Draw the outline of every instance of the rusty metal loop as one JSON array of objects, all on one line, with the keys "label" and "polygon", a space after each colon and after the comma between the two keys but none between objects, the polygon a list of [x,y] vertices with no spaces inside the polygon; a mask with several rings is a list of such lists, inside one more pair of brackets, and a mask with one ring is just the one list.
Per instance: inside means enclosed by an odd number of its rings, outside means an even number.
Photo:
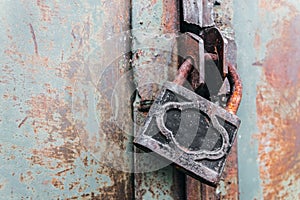
[{"label": "rusty metal loop", "polygon": [[[187,79],[188,75],[189,75],[193,68],[193,59],[189,57],[181,64],[181,65],[178,70],[175,78],[173,82],[174,83],[182,86]],[[148,112],[150,109],[154,101],[155,100],[143,100],[145,101],[141,101],[139,107],[138,105],[138,110],[141,112]]]},{"label": "rusty metal loop", "polygon": [[229,98],[227,102],[226,109],[229,112],[235,115],[239,107],[242,97],[242,83],[239,75],[237,72],[237,71],[236,67],[230,64],[228,64],[228,79],[232,88],[232,93]]},{"label": "rusty metal loop", "polygon": [[187,58],[182,64],[179,69],[178,68],[177,74],[173,82],[174,83],[179,85],[183,85],[192,69],[193,69],[193,62],[192,58]]}]

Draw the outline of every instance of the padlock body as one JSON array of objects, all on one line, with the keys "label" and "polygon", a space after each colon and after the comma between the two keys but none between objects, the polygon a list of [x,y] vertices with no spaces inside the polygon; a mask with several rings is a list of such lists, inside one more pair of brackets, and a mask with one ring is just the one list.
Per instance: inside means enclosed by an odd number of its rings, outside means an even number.
[{"label": "padlock body", "polygon": [[153,103],[143,126],[134,139],[134,144],[145,150],[155,152],[158,156],[161,156],[173,162],[181,170],[195,178],[208,183],[214,185],[220,180],[221,174],[224,168],[227,156],[235,139],[240,123],[240,119],[219,106],[203,98],[192,91],[182,86],[177,85],[173,83],[168,82],[163,85],[161,92]]}]

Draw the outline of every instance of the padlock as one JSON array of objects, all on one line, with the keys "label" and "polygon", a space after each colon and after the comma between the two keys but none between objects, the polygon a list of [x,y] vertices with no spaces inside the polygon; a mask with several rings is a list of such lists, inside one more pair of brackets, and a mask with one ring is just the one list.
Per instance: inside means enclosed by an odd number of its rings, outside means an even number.
[{"label": "padlock", "polygon": [[228,79],[232,86],[232,94],[228,101],[226,109],[223,108],[200,96],[193,91],[183,86],[189,83],[185,80],[192,68],[192,59],[187,59],[181,66],[175,79],[173,82],[166,82],[162,88],[161,91],[151,107],[146,118],[143,126],[134,139],[134,144],[140,148],[149,151],[149,150],[166,159],[172,161],[173,164],[191,176],[204,182],[213,185],[217,184],[220,178],[226,162],[226,158],[234,142],[241,120],[235,115],[241,99],[241,83],[234,67],[229,65],[228,70]]}]

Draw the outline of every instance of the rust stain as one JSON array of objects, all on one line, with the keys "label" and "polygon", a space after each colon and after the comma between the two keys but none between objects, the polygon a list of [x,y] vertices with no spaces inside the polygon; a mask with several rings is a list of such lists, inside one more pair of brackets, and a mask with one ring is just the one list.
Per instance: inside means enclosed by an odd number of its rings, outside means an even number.
[{"label": "rust stain", "polygon": [[[271,40],[267,45],[267,54],[263,66],[263,75],[261,84],[257,88],[257,98],[256,103],[257,105],[258,125],[260,132],[256,137],[259,143],[259,148],[260,174],[262,181],[263,191],[265,199],[284,199],[299,198],[300,191],[295,188],[294,184],[299,185],[300,179],[300,137],[299,133],[300,125],[300,114],[299,110],[300,104],[300,57],[291,55],[300,55],[300,41],[299,39],[300,29],[299,25],[300,15],[292,17],[290,20],[284,20],[283,23],[277,23],[275,28],[282,31],[277,34],[281,37]],[[283,5],[282,1],[274,1],[275,5]],[[267,3],[267,1],[261,1],[261,3]]]},{"label": "rust stain", "polygon": [[254,43],[254,47],[257,49],[259,49],[261,45],[261,40],[260,33],[259,35],[256,31],[255,36]]},{"label": "rust stain", "polygon": [[[40,144],[42,147],[38,149],[32,149],[32,155],[29,159],[31,163],[49,167],[54,169],[60,166],[69,165],[73,163],[80,155],[82,148],[78,134],[78,130],[73,121],[71,121],[72,115],[71,106],[61,98],[58,98],[58,92],[56,88],[51,88],[50,84],[45,84],[45,93],[36,96],[32,96],[30,100],[26,102],[32,109],[27,113],[29,118],[31,119],[31,124],[33,128],[34,132],[37,136],[36,143]],[[46,139],[40,140],[37,135],[47,133]],[[51,160],[57,161],[55,166]],[[57,141],[61,141],[61,144],[56,144]]]},{"label": "rust stain", "polygon": [[64,189],[64,185],[63,182],[55,178],[54,179],[53,177],[51,182],[53,186],[59,189],[63,190]]},{"label": "rust stain", "polygon": [[51,22],[51,18],[57,14],[57,11],[56,11],[58,8],[57,3],[53,2],[55,4],[52,9],[49,5],[51,3],[44,1],[46,0],[37,0],[36,3],[36,4],[38,7],[41,13],[42,19],[42,21],[49,22]]},{"label": "rust stain", "polygon": [[[10,59],[12,61],[19,65],[24,67],[30,74],[38,72],[39,68],[33,67],[33,65],[38,66],[42,66],[46,68],[48,67],[50,62],[51,62],[48,57],[43,57],[38,55],[38,48],[36,40],[36,37],[32,26],[29,24],[32,37],[34,44],[35,54],[23,52],[20,49],[20,45],[15,42],[13,37],[11,36],[10,35],[10,30],[7,30],[7,34],[8,40],[11,43],[7,46],[3,48],[5,48],[4,52]],[[8,69],[12,67],[10,66],[6,66],[4,67]]]},{"label": "rust stain", "polygon": [[82,23],[78,23],[74,24],[72,28],[71,35],[74,41],[70,44],[73,49],[75,45],[79,45],[74,49],[75,51],[76,52],[86,50],[90,50],[89,47],[90,30],[91,28],[90,18],[88,16],[87,19]]},{"label": "rust stain", "polygon": [[164,0],[163,3],[164,4],[163,9],[162,22],[163,32],[166,33],[172,33],[176,32],[179,28],[178,16],[178,4],[176,0]]},{"label": "rust stain", "polygon": [[21,173],[19,176],[19,177],[20,182],[24,182],[22,183],[33,181],[34,179],[33,173],[30,171],[25,172],[27,173]]},{"label": "rust stain", "polygon": [[[288,8],[291,11],[290,14],[294,13],[298,13],[297,8],[293,5],[291,5],[288,1],[284,0],[259,0],[258,2],[258,6],[259,8],[263,8],[265,11],[269,11],[273,12],[278,9],[280,9],[284,7]],[[267,12],[262,12],[261,15],[263,16],[267,14]]]},{"label": "rust stain", "polygon": [[291,54],[298,55],[300,48],[299,46],[300,42],[297,36],[300,34],[300,30],[298,22],[299,22],[300,16],[298,16],[289,21],[285,21],[283,27],[283,31],[280,38],[274,40],[267,45],[267,49],[271,50],[272,52],[269,51],[265,63],[265,70],[267,81],[275,88],[284,89],[290,86],[294,86],[299,83],[300,73],[300,69],[299,65],[300,61],[300,56],[291,56]]},{"label": "rust stain", "polygon": [[[203,198],[203,191],[201,191],[201,182],[189,176],[186,176],[186,195],[187,200],[196,200],[201,199],[201,194]],[[208,188],[208,186],[206,187],[202,187],[202,189],[207,188]]]}]

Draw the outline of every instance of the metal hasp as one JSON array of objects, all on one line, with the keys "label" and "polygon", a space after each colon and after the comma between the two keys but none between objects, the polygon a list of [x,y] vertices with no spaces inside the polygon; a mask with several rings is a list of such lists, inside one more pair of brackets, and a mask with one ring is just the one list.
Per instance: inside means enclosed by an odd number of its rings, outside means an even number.
[{"label": "metal hasp", "polygon": [[[182,44],[180,40],[178,43],[178,51],[180,56],[183,56],[179,53],[184,52],[201,52],[198,54],[200,58],[193,57],[194,61],[195,67],[199,72],[199,81],[197,81],[198,87],[200,84],[204,84],[207,79],[210,80],[206,73],[205,66],[203,61],[204,53],[214,54],[218,57],[218,61],[217,65],[223,82],[226,76],[228,71],[228,67],[226,66],[225,55],[228,44],[227,40],[222,35],[218,28],[216,28],[213,17],[213,7],[216,0],[183,0],[182,5],[183,17],[183,21],[182,23],[184,27],[181,31],[185,32],[184,38],[188,37],[187,42]],[[194,45],[189,41],[194,40],[199,40],[198,45]],[[196,53],[191,53],[192,55]],[[190,33],[192,32],[197,34]],[[186,49],[190,49],[189,51]],[[184,57],[185,59],[188,57]]]},{"label": "metal hasp", "polygon": [[184,60],[173,83],[169,82],[165,83],[156,99],[153,103],[144,124],[134,139],[134,144],[142,149],[154,152],[163,158],[173,162],[174,165],[188,174],[204,183],[215,185],[219,182],[227,157],[233,144],[240,124],[240,120],[235,114],[239,106],[241,99],[242,89],[240,80],[235,67],[230,64],[226,59],[227,40],[222,35],[218,28],[215,27],[213,19],[212,10],[214,2],[205,0],[201,1],[187,1],[183,0],[183,26],[180,27],[183,34],[178,35],[177,40],[179,63]]},{"label": "metal hasp", "polygon": [[[214,27],[210,27],[201,31],[199,36],[190,32],[186,32],[178,36],[177,39],[178,53],[179,57],[185,59],[192,58],[194,67],[192,74],[192,79],[193,89],[212,80],[214,82],[209,85],[217,85],[218,88],[214,89],[216,94],[219,90],[221,86],[217,84],[223,82],[228,72],[228,68],[226,64],[225,53],[227,44],[227,40],[223,37],[221,33],[218,29]],[[209,73],[214,66],[217,66],[217,73],[213,73],[213,77],[209,74],[205,74],[206,68],[210,69],[208,71]],[[213,66],[207,66],[205,61],[210,59],[214,61]],[[221,80],[214,81],[214,78],[217,75]]]},{"label": "metal hasp", "polygon": [[193,80],[191,84],[192,84],[193,88],[197,88],[200,84],[204,84],[205,82],[205,68],[203,67],[205,64],[204,47],[204,43],[201,37],[195,34],[188,32],[186,32],[178,37],[177,39],[178,53],[179,57],[186,59],[187,58],[191,58],[193,61],[194,68],[195,70],[191,73],[192,75]]},{"label": "metal hasp", "polygon": [[241,99],[241,84],[234,67],[229,66],[229,79],[232,84],[233,92],[231,97],[228,101],[226,110],[217,105],[207,100],[181,85],[188,84],[184,81],[188,74],[189,69],[186,61],[180,68],[177,76],[173,82],[166,82],[159,95],[152,106],[145,121],[144,125],[137,137],[135,138],[134,143],[141,148],[146,150],[150,150],[171,161],[178,167],[190,175],[209,184],[215,185],[219,180],[225,164],[227,155],[233,143],[240,124],[240,120],[235,114]]},{"label": "metal hasp", "polygon": [[214,25],[213,14],[212,16],[213,10],[214,0],[183,0],[183,15],[184,21],[188,23],[197,25],[201,27],[209,27]]}]

